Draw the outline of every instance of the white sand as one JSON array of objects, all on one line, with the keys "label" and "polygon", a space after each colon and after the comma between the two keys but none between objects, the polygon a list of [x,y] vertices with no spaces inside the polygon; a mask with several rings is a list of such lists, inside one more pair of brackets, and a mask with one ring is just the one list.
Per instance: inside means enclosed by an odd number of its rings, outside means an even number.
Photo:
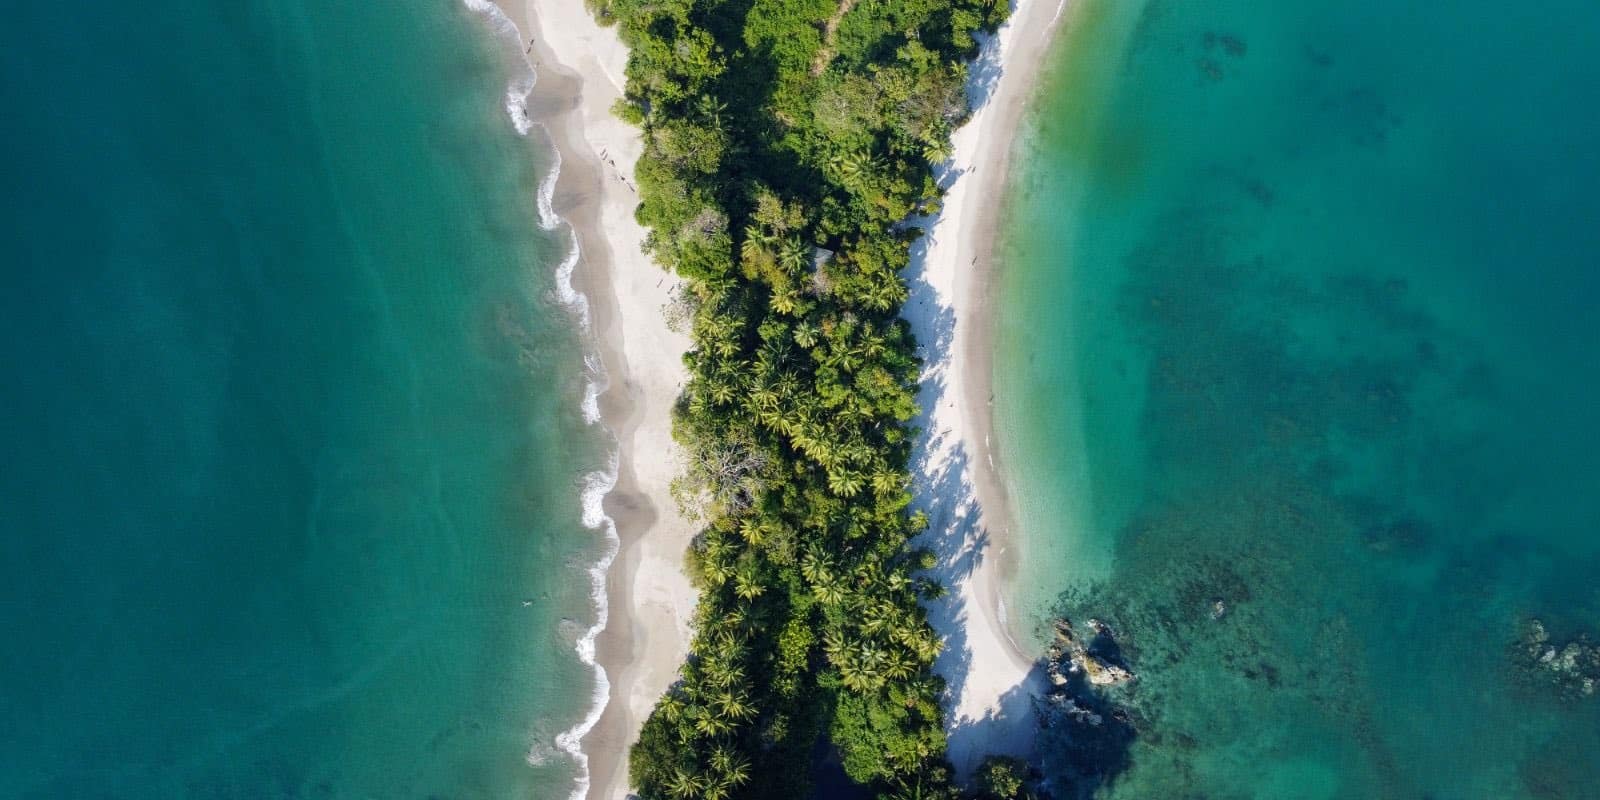
[{"label": "white sand", "polygon": [[1019,0],[1010,21],[988,42],[973,69],[969,93],[976,110],[971,120],[954,134],[952,160],[940,169],[940,184],[949,188],[941,211],[915,249],[909,277],[912,292],[904,313],[922,345],[926,366],[919,398],[924,412],[916,424],[924,430],[914,460],[918,506],[929,512],[931,529],[924,535],[942,557],[938,575],[951,590],[947,599],[930,604],[930,619],[947,644],[935,668],[948,682],[947,722],[951,758],[963,778],[988,754],[1027,755],[1032,749],[1035,728],[1030,698],[1043,690],[1045,681],[1033,662],[1040,654],[1019,650],[1005,619],[1002,589],[1010,558],[1005,499],[990,446],[991,406],[988,311],[995,231],[1013,139],[1066,0]]},{"label": "white sand", "polygon": [[588,798],[626,798],[626,755],[650,709],[673,681],[687,653],[696,593],[683,572],[683,556],[696,529],[679,515],[668,489],[680,466],[671,437],[671,409],[687,377],[680,358],[690,344],[686,336],[667,329],[663,309],[678,281],[640,252],[646,231],[635,221],[634,165],[643,147],[637,130],[610,114],[621,91],[627,52],[614,30],[598,26],[580,0],[496,0],[533,46],[528,57],[540,78],[529,104],[532,117],[546,126],[563,160],[554,207],[578,232],[583,255],[574,282],[590,297],[600,352],[610,385],[600,399],[601,418],[619,439],[619,481],[604,505],[618,527],[621,549],[608,577],[609,623],[597,641],[597,659],[610,681],[610,697],[597,725],[580,740],[590,771]]}]

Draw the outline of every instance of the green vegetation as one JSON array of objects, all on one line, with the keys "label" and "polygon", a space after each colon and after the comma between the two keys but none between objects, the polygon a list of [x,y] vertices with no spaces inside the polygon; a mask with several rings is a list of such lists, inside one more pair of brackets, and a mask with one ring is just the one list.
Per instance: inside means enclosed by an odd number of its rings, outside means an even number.
[{"label": "green vegetation", "polygon": [[702,593],[691,652],[678,684],[657,704],[630,756],[630,780],[643,798],[778,798],[802,796],[820,742],[826,736],[850,778],[892,798],[952,798],[939,699],[943,683],[929,670],[941,646],[918,602],[941,588],[914,575],[933,561],[907,544],[926,522],[908,511],[910,430],[919,365],[907,326],[897,316],[908,290],[900,277],[914,233],[900,223],[938,202],[929,161],[945,158],[950,132],[965,115],[965,63],[977,54],[973,33],[999,25],[1008,6],[997,0],[590,0],[600,18],[617,23],[632,53],[619,114],[642,127],[646,150],[636,169],[649,251],[687,281],[673,315],[691,329],[690,380],[678,405],[675,435],[690,457],[677,494],[705,522],[688,559]]},{"label": "green vegetation", "polygon": [[1026,762],[1013,757],[991,756],[980,766],[975,777],[978,793],[978,800],[1032,800],[1035,796],[1027,787],[1029,780],[1029,770]]}]

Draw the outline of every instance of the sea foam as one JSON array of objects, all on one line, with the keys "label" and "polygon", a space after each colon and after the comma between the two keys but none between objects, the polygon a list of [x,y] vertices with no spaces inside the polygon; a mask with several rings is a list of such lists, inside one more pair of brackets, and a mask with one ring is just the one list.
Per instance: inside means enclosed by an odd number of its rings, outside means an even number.
[{"label": "sea foam", "polygon": [[[526,66],[522,73],[513,77],[507,87],[505,97],[505,108],[518,134],[526,135],[533,125],[526,108],[527,98],[536,84],[537,76],[531,66]],[[487,0],[462,0],[467,8],[485,19],[494,35],[521,50],[523,43],[522,34],[516,25],[499,6]]]},{"label": "sea foam", "polygon": [[[610,619],[605,580],[621,546],[615,523],[605,512],[602,504],[617,482],[619,453],[614,440],[610,442],[607,469],[586,473],[579,489],[582,525],[601,532],[604,540],[602,555],[588,569],[591,599],[596,611],[595,621],[575,640],[577,658],[592,669],[596,680],[587,711],[581,720],[555,737],[555,746],[573,760],[579,768],[570,800],[584,800],[592,783],[589,760],[580,743],[600,720],[610,696],[610,679],[596,657],[596,641]],[[536,191],[538,225],[548,232],[567,227],[570,247],[555,269],[555,297],[576,316],[585,337],[592,336],[589,298],[574,288],[571,280],[582,253],[576,231],[555,212],[553,199],[562,164],[561,153],[552,145],[547,148],[551,162]],[[529,64],[524,72],[513,77],[506,88],[505,109],[517,134],[526,136],[537,126],[548,136],[548,130],[530,119],[526,102],[537,81],[537,73]],[[584,353],[585,386],[580,408],[586,424],[600,425],[599,396],[608,387],[608,379],[598,354],[592,351]],[[495,36],[523,53],[524,35],[500,7],[487,0],[462,0],[467,8],[485,18]],[[536,765],[545,762],[549,747],[536,741],[528,748],[527,761]]]}]

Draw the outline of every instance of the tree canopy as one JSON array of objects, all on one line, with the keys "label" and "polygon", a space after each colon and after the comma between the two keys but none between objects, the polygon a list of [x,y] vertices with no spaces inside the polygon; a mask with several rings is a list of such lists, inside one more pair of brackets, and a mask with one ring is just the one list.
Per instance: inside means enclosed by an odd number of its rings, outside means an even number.
[{"label": "tree canopy", "polygon": [[987,0],[590,0],[599,18],[616,24],[631,53],[620,114],[643,129],[637,217],[649,230],[646,248],[687,282],[674,314],[691,328],[690,379],[676,407],[674,436],[689,457],[676,494],[703,524],[687,560],[701,594],[688,662],[648,719],[630,758],[630,781],[643,799],[803,797],[813,756],[824,736],[850,777],[888,797],[953,798],[939,700],[944,686],[930,668],[941,646],[919,602],[940,588],[913,575],[932,561],[907,543],[926,523],[910,512],[908,461],[919,364],[910,330],[898,314],[908,292],[902,277],[914,233],[899,223],[938,202],[930,163],[946,157],[950,133],[965,117],[966,64],[977,54],[973,33],[998,26],[1008,5]]}]

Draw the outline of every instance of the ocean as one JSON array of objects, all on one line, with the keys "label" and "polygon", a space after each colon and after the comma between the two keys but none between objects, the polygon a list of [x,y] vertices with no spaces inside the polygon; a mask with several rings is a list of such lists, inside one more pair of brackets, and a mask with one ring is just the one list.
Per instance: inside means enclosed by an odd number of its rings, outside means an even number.
[{"label": "ocean", "polygon": [[1108,695],[1137,733],[1078,784],[1083,795],[1110,798],[1582,798],[1600,787],[1600,699],[1525,642],[1539,619],[1553,647],[1600,632],[1600,350],[1600,155],[1600,110],[1590,96],[1600,77],[1593,46],[1600,6],[1566,0],[1529,7],[1469,2],[1074,0],[1014,154],[998,274],[994,417],[1022,554],[1010,592],[1012,615],[1042,649],[1051,614],[1107,621],[1139,680]]},{"label": "ocean", "polygon": [[583,409],[596,377],[585,365],[584,308],[567,283],[573,257],[570,233],[539,204],[555,159],[506,112],[528,83],[486,16],[459,2],[287,3],[27,4],[8,9],[0,34],[0,174],[3,289],[0,293],[0,639],[0,796],[11,798],[487,798],[567,796],[583,777],[571,743],[591,717],[596,676],[580,655],[596,624],[594,571],[614,546],[597,503],[608,482],[611,442]]}]

